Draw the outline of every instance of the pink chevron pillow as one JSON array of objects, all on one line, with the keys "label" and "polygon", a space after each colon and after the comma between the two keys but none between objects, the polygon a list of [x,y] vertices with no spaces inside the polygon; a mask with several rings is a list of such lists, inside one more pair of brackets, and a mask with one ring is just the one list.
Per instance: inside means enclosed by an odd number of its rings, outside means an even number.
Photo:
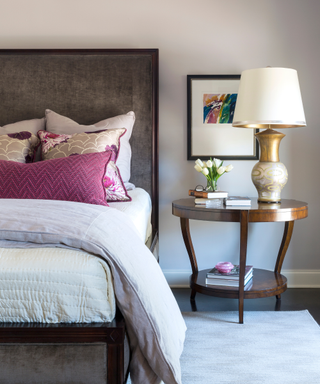
[{"label": "pink chevron pillow", "polygon": [[70,157],[54,159],[46,161],[27,164],[4,160],[0,160],[0,198],[23,199],[39,199],[71,201],[108,206],[106,199],[106,194],[103,181],[108,163],[112,155],[111,151],[104,152],[70,156]]},{"label": "pink chevron pillow", "polygon": [[107,150],[113,151],[114,153],[108,164],[104,183],[106,190],[107,201],[111,202],[122,201],[131,201],[131,198],[128,194],[121,177],[120,173],[116,164],[117,158],[120,152],[120,138],[124,135],[126,130],[117,128],[101,131],[85,133],[86,132],[69,135],[64,134],[60,135],[42,130],[38,131],[38,135],[41,141],[41,146],[42,160],[65,157],[76,154],[83,154],[88,153],[103,152]]}]

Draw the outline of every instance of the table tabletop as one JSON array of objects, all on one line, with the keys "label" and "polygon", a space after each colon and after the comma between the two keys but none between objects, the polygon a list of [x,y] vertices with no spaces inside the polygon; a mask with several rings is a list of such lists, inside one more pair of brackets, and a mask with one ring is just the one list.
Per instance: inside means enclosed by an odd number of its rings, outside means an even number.
[{"label": "table tabletop", "polygon": [[241,212],[244,211],[248,211],[248,218],[249,222],[281,222],[297,220],[305,218],[308,216],[308,204],[305,202],[289,199],[282,199],[280,203],[261,203],[257,201],[257,198],[251,198],[251,205],[233,206],[227,206],[222,203],[220,206],[214,207],[208,207],[201,205],[195,205],[193,196],[192,197],[182,199],[173,201],[172,206],[172,211],[173,215],[183,218],[189,219],[211,221],[240,222]]}]

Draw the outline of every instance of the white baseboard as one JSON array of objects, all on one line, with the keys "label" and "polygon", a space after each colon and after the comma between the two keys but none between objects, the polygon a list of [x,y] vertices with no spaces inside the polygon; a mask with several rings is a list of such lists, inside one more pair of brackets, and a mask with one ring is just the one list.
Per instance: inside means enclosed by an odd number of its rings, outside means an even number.
[{"label": "white baseboard", "polygon": [[[281,273],[287,278],[288,282],[287,284],[288,288],[320,288],[320,270],[283,270]],[[189,287],[189,278],[192,271],[186,270],[162,270],[170,287],[175,288],[185,288]]]},{"label": "white baseboard", "polygon": [[287,282],[288,288],[320,288],[320,270],[284,270],[280,273],[287,277],[288,283]]}]

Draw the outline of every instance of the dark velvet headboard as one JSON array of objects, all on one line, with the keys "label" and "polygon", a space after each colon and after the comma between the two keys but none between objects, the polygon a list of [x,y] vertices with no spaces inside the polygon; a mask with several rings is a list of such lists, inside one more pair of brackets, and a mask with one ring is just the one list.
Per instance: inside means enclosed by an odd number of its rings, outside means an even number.
[{"label": "dark velvet headboard", "polygon": [[100,49],[98,50],[0,50],[0,126],[28,119],[44,117],[45,109],[50,109],[74,120],[81,124],[91,124],[107,118],[132,111],[136,113],[136,119],[131,140],[132,154],[131,182],[149,192],[152,198],[153,206],[152,226],[155,232],[158,228],[158,49]]}]

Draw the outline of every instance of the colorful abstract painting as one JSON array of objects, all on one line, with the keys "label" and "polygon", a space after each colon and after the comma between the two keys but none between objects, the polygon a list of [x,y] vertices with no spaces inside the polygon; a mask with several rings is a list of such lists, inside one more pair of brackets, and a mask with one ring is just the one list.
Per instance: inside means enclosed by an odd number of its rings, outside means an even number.
[{"label": "colorful abstract painting", "polygon": [[203,94],[203,123],[206,124],[232,124],[233,120],[234,113],[237,96],[237,94]]}]

